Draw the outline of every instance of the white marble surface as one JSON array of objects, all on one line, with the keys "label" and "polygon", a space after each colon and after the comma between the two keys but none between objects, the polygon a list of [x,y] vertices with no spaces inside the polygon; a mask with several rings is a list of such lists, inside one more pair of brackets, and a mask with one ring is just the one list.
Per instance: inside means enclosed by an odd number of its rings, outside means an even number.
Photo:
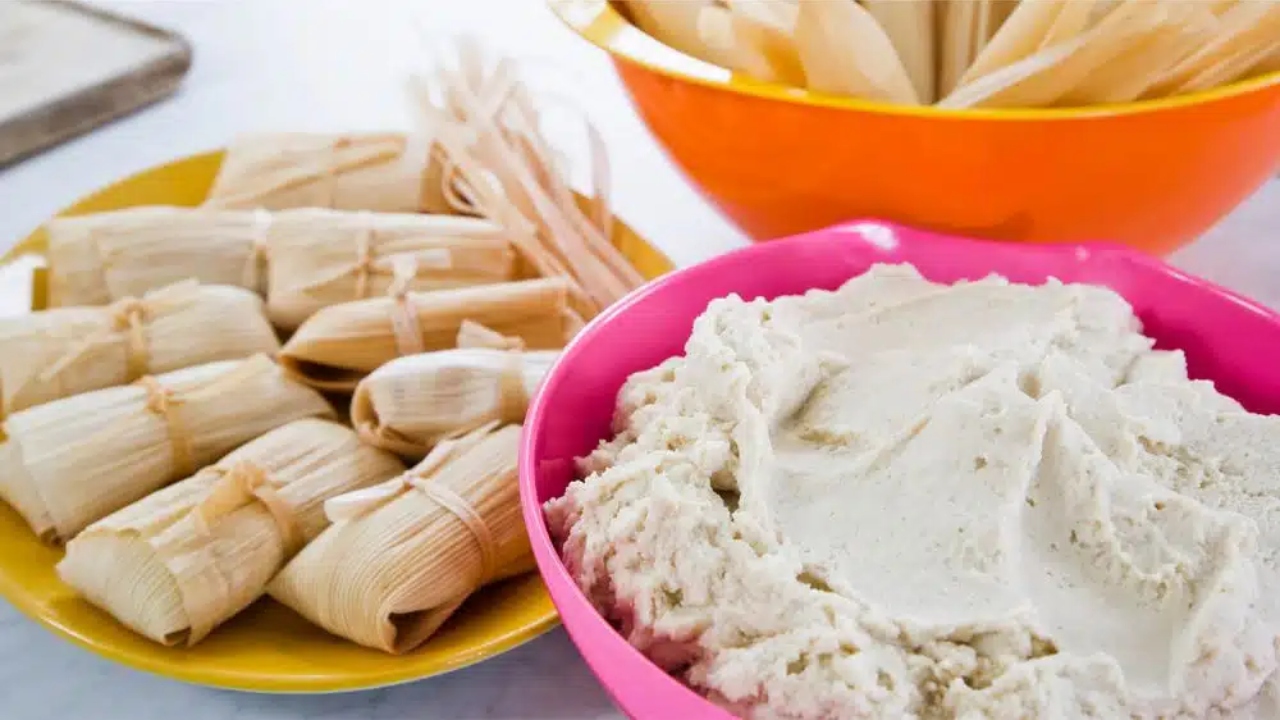
[{"label": "white marble surface", "polygon": [[[433,36],[465,30],[536,61],[537,68],[566,70],[572,80],[558,83],[595,117],[611,147],[619,213],[683,265],[740,245],[741,237],[702,203],[670,166],[633,113],[603,56],[562,29],[537,0],[251,0],[212,2],[196,0],[136,1],[104,3],[185,33],[195,47],[195,65],[182,92],[169,101],[0,173],[0,249],[21,237],[64,204],[116,178],[172,158],[222,145],[234,133],[245,130],[381,128],[403,122],[400,78],[423,57],[415,22]],[[278,718],[317,720],[398,720],[411,718],[569,720],[620,717],[560,630],[495,660],[447,676],[387,690],[332,696],[292,697],[249,695],[192,687],[116,666],[50,635],[0,600],[0,718],[7,720],[268,720]],[[1280,184],[1272,183],[1209,235],[1174,258],[1181,266],[1280,308]],[[11,311],[22,292],[0,278],[0,308]]]}]

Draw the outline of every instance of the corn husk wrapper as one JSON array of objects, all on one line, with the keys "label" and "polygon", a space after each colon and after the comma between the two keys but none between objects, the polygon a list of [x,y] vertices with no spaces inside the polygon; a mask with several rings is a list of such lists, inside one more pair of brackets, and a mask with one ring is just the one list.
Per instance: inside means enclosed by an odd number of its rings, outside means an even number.
[{"label": "corn husk wrapper", "polygon": [[758,80],[781,83],[801,87],[805,85],[805,75],[794,40],[794,31],[798,8],[792,3],[773,0],[732,0],[727,7],[712,5],[704,7],[698,17],[698,30],[705,45],[727,58],[728,68]]},{"label": "corn husk wrapper", "polygon": [[[1007,19],[985,45],[978,47],[967,68],[959,75],[944,96],[957,87],[969,84],[1028,57],[1046,46],[1046,41],[1063,11],[1074,0],[1026,0],[1016,5]],[[1089,0],[1083,0],[1089,11],[1095,10]],[[964,6],[970,3],[951,3],[952,6]]]},{"label": "corn husk wrapper", "polygon": [[443,191],[443,167],[427,134],[411,136],[400,133],[348,134],[292,133],[269,133],[240,136],[229,146],[205,205],[225,209],[269,209],[313,208],[398,213],[447,213],[451,210]]},{"label": "corn husk wrapper", "polygon": [[1121,4],[1096,25],[1073,39],[1050,47],[963,86],[939,103],[940,107],[955,108],[980,107],[1041,107],[1054,105],[1105,65],[1123,55],[1125,49],[1145,40],[1165,26],[1170,20],[1170,12],[1166,4],[1157,2],[1126,2]]},{"label": "corn husk wrapper", "polygon": [[399,270],[405,273],[405,290],[426,291],[516,280],[515,254],[505,232],[496,223],[463,216],[349,212],[314,209],[279,213],[267,238],[270,261],[268,305],[270,317],[280,327],[292,330],[323,307],[388,294]]},{"label": "corn husk wrapper", "polygon": [[795,41],[810,91],[913,105],[918,105],[920,101],[910,78],[889,37],[867,10],[853,0],[832,0],[820,2],[800,2],[795,32]]},{"label": "corn husk wrapper", "polygon": [[404,472],[404,465],[393,456],[361,443],[352,430],[327,420],[300,419],[271,431],[184,480],[156,492],[89,526],[71,541],[57,569],[61,578],[78,592],[140,634],[165,645],[193,645],[261,596],[270,580],[298,550],[328,526],[322,503],[332,497],[381,483]]},{"label": "corn husk wrapper", "polygon": [[339,497],[326,503],[326,512],[334,523],[292,560],[268,587],[271,596],[329,632],[365,646],[396,654],[412,651],[435,633],[475,590],[487,584],[530,571],[534,566],[521,514],[516,477],[520,426],[507,426],[494,431],[484,427],[464,437],[439,444],[427,458],[406,475],[379,486]]},{"label": "corn husk wrapper", "polygon": [[260,353],[275,354],[281,345],[265,316],[262,298],[247,290],[230,286],[209,286],[187,281],[145,294],[141,299],[127,298],[108,306],[51,309],[0,321],[0,417],[59,398],[132,382],[146,374],[162,373],[208,362],[241,358]]},{"label": "corn husk wrapper", "polygon": [[665,0],[626,0],[622,5],[637,27],[660,42],[684,54],[721,67],[731,67],[733,60],[732,53],[706,43],[699,25],[703,10],[718,6],[711,0],[682,0],[676,3]]},{"label": "corn husk wrapper", "polygon": [[529,89],[515,72],[515,60],[503,56],[492,62],[475,42],[465,38],[456,45],[456,58],[442,58],[432,73],[411,78],[409,90],[422,132],[430,131],[447,158],[446,188],[457,210],[485,217],[503,226],[533,276],[563,278],[569,282],[570,303],[576,312],[588,319],[645,282],[643,277],[612,242],[612,214],[609,207],[610,174],[603,138],[589,121],[582,122],[590,151],[593,198],[588,208],[581,208],[569,184],[564,154],[550,143],[542,129],[543,118]]},{"label": "corn husk wrapper", "polygon": [[468,348],[441,351],[399,358],[377,369],[357,386],[351,405],[352,422],[364,441],[409,458],[421,459],[441,440],[468,432],[492,422],[522,423],[530,398],[560,353],[553,351],[529,352],[525,353],[490,349]]},{"label": "corn husk wrapper", "polygon": [[1144,97],[1157,97],[1206,90],[1238,79],[1266,61],[1280,46],[1280,0],[1248,0],[1223,9],[1219,17],[1220,26],[1187,56],[1161,74],[1144,93]]},{"label": "corn husk wrapper", "polygon": [[291,421],[305,417],[334,415],[331,407],[318,393],[292,380],[266,356],[258,355],[246,360],[209,363],[143,379],[133,385],[104,389],[62,399],[13,414],[3,425],[8,440],[0,446],[0,495],[24,517],[42,540],[67,541],[86,526],[217,459],[244,442]]},{"label": "corn husk wrapper", "polygon": [[192,278],[207,284],[240,286],[264,295],[266,282],[265,239],[271,219],[268,213],[212,211],[180,207],[147,206],[95,214],[52,219],[48,224],[49,302],[51,307],[102,305]]},{"label": "corn husk wrapper", "polygon": [[863,0],[862,5],[881,26],[890,39],[908,74],[920,101],[926,104],[934,102],[937,93],[935,45],[935,2],[931,0]]},{"label": "corn husk wrapper", "polygon": [[407,293],[400,297],[387,297],[336,305],[321,310],[302,325],[281,350],[281,362],[291,374],[315,388],[351,392],[362,378],[396,357],[452,348],[464,321],[472,319],[504,335],[521,338],[530,350],[561,349],[583,325],[582,319],[567,307],[567,283],[559,277],[422,293]]}]

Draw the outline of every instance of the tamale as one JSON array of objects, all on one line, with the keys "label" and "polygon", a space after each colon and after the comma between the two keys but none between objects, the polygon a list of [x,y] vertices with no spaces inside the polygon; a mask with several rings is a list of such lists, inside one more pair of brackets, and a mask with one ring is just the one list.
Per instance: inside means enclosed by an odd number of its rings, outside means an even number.
[{"label": "tamale", "polygon": [[78,592],[140,634],[165,645],[192,645],[261,596],[268,582],[296,552],[328,526],[322,503],[331,497],[381,483],[404,472],[405,468],[394,456],[361,443],[352,430],[327,420],[300,419],[271,431],[184,480],[156,492],[90,525],[67,545],[65,558],[57,566],[60,577]]},{"label": "tamale", "polygon": [[233,286],[200,285],[194,281],[186,281],[144,294],[140,299],[126,298],[107,306],[60,308],[0,320],[0,417],[59,398],[131,382],[146,374],[162,373],[209,362],[241,358],[260,353],[273,354],[279,350],[279,341],[265,316],[262,298],[247,290]]},{"label": "tamale", "polygon": [[218,212],[181,207],[149,206],[51,220],[48,224],[49,304],[53,307],[105,304],[191,278],[205,283],[240,286],[264,295],[266,278],[264,243],[271,217],[267,212]]},{"label": "tamale", "polygon": [[268,594],[326,630],[365,646],[397,654],[411,651],[430,638],[475,590],[487,584],[530,571],[534,566],[522,519],[516,477],[520,426],[507,426],[495,431],[483,427],[461,438],[440,443],[425,460],[408,473],[387,483],[328,500],[325,511],[334,524],[301,551],[269,584]]},{"label": "tamale", "polygon": [[24,517],[34,530],[45,541],[67,541],[86,526],[213,461],[243,443],[281,425],[305,417],[333,415],[333,410],[318,393],[292,380],[266,356],[257,355],[245,360],[209,363],[142,379],[129,386],[109,388],[61,399],[16,413],[3,423],[7,441],[0,445],[0,495]]},{"label": "tamale", "polygon": [[352,212],[311,209],[277,213],[268,237],[269,275],[268,311],[274,324],[291,331],[322,307],[386,294],[390,288],[398,262],[405,263],[409,273],[407,290],[423,291],[516,280],[515,254],[504,230],[490,221],[462,216]]},{"label": "tamale", "polygon": [[529,399],[560,353],[553,351],[530,352],[526,353],[489,349],[454,349],[399,358],[377,369],[357,386],[351,405],[351,420],[364,441],[409,458],[422,458],[442,439],[470,431],[493,421],[522,423]]},{"label": "tamale", "polygon": [[284,346],[280,354],[281,364],[294,376],[316,388],[335,391],[352,391],[361,378],[397,357],[453,348],[462,323],[467,320],[478,322],[502,334],[521,338],[530,350],[561,349],[583,325],[582,319],[567,307],[567,282],[558,277],[421,293],[406,292],[399,295],[347,303],[324,308],[305,322]]},{"label": "tamale", "polygon": [[444,196],[442,164],[430,141],[398,133],[351,134],[269,133],[240,136],[229,146],[205,205],[230,209],[261,208],[272,210],[307,207],[399,213],[449,213],[451,208]]}]

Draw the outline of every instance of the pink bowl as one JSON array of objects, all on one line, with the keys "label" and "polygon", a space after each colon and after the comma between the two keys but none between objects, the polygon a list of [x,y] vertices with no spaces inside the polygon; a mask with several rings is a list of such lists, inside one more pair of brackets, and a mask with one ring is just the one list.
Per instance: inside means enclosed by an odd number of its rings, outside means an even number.
[{"label": "pink bowl", "polygon": [[693,322],[711,300],[734,292],[746,298],[797,294],[813,288],[833,289],[877,263],[911,263],[929,280],[949,282],[999,273],[1017,282],[1039,283],[1051,278],[1111,287],[1130,302],[1159,347],[1184,349],[1192,376],[1211,380],[1254,412],[1280,413],[1280,315],[1223,289],[1137,252],[1106,244],[1044,246],[998,243],[937,235],[879,222],[849,223],[776,242],[755,245],[670,274],[648,284],[597,318],[576,338],[546,378],[527,415],[520,464],[520,488],[525,520],[539,569],[568,632],[588,664],[624,712],[634,719],[722,720],[731,717],[649,662],[596,612],[568,574],[550,538],[541,508],[546,500],[561,495],[575,473],[573,459],[586,454],[609,434],[616,395],[628,375],[682,353]]}]

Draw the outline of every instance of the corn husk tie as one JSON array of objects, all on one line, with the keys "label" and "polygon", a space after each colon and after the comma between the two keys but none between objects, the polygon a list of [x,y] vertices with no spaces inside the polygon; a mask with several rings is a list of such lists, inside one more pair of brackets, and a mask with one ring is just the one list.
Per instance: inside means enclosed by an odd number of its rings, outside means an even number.
[{"label": "corn husk tie", "polygon": [[71,395],[129,383],[148,373],[161,373],[206,362],[240,358],[259,353],[273,353],[279,350],[278,339],[264,316],[262,300],[249,291],[229,286],[201,286],[191,280],[147,293],[141,298],[124,298],[109,306],[52,309],[0,321],[0,413],[8,414]]},{"label": "corn husk tie", "polygon": [[366,646],[397,654],[415,649],[437,631],[471,594],[486,584],[529,571],[533,566],[528,540],[522,523],[515,475],[520,426],[507,426],[496,430],[490,425],[440,444],[411,472],[381,485],[328,500],[325,511],[334,524],[300,552],[270,584],[270,595],[330,632]]},{"label": "corn husk tie", "polygon": [[146,376],[130,386],[109,388],[66,398],[16,413],[4,422],[8,440],[0,448],[0,495],[19,511],[39,536],[48,541],[65,541],[93,522],[215,460],[242,443],[286,423],[307,416],[333,416],[333,410],[319,394],[289,379],[269,358],[259,355],[246,360],[209,363],[157,376]]},{"label": "corn husk tie", "polygon": [[367,374],[398,357],[454,347],[462,323],[470,319],[508,336],[519,337],[532,350],[560,349],[582,326],[582,318],[567,307],[567,282],[558,277],[421,293],[403,291],[403,282],[394,287],[392,296],[328,306],[307,320],[285,345],[280,354],[282,366],[303,382],[321,389],[351,392]]},{"label": "corn husk tie", "polygon": [[360,443],[352,431],[330,421],[303,419],[282,426],[232,452],[220,461],[95,523],[70,542],[58,570],[61,577],[85,597],[149,639],[168,645],[192,645],[261,596],[270,580],[297,551],[329,525],[322,504],[331,497],[378,484],[403,472],[405,467],[392,456]]},{"label": "corn husk tie", "polygon": [[441,440],[461,435],[492,422],[522,423],[530,398],[559,354],[554,351],[521,352],[502,349],[461,348],[399,358],[376,370],[356,387],[351,404],[351,421],[364,441],[408,458],[422,458]]},{"label": "corn husk tie", "polygon": [[259,208],[278,210],[297,208],[322,208],[400,213],[428,212],[441,213],[450,210],[442,195],[442,180],[429,133],[409,136],[399,133],[329,135],[308,133],[268,133],[238,137],[229,147],[205,205],[228,209]]},{"label": "corn husk tie", "polygon": [[268,213],[176,207],[139,207],[102,213],[58,218],[48,222],[49,307],[103,305],[191,279],[207,284],[234,285],[265,295],[265,239],[273,218]]}]

